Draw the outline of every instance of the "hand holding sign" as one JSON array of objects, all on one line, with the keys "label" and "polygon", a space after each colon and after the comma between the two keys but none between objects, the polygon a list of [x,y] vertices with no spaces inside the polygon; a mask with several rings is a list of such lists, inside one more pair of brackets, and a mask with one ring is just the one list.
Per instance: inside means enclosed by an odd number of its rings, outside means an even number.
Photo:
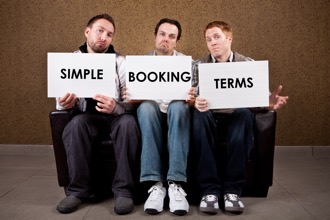
[{"label": "hand holding sign", "polygon": [[110,114],[112,113],[116,106],[116,102],[113,98],[103,95],[98,94],[93,97],[93,98],[96,102],[97,100],[97,105],[95,107],[98,112]]},{"label": "hand holding sign", "polygon": [[205,112],[209,110],[208,105],[208,103],[206,99],[199,97],[197,97],[195,103],[195,108],[201,112]]},{"label": "hand holding sign", "polygon": [[66,93],[66,94],[58,99],[59,103],[64,109],[68,109],[72,108],[77,104],[78,100],[77,96],[73,93]]}]

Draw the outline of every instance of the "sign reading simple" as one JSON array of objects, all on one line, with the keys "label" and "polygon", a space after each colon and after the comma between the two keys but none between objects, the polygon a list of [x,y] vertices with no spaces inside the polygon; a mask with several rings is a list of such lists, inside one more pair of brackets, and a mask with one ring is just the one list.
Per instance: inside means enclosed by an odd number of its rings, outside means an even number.
[{"label": "sign reading simple", "polygon": [[48,97],[60,97],[67,93],[74,93],[79,97],[92,97],[96,94],[106,95],[111,97],[115,96],[115,56],[114,54],[70,53],[48,53]]}]

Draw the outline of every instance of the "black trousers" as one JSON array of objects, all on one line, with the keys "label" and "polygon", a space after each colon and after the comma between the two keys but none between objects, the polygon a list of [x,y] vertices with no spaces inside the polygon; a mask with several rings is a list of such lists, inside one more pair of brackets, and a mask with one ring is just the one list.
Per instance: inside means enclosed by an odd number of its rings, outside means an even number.
[{"label": "black trousers", "polygon": [[135,173],[139,168],[139,154],[140,132],[135,117],[129,114],[125,114],[118,116],[99,114],[84,113],[74,116],[65,128],[62,136],[67,156],[70,182],[67,189],[67,195],[71,195],[82,198],[90,197],[91,189],[91,169],[92,148],[97,141],[110,136],[114,144],[114,149],[117,166],[113,181],[112,188],[115,197],[123,196],[133,198],[133,193]]},{"label": "black trousers", "polygon": [[[200,112],[195,109],[193,116],[192,141],[192,150],[195,156],[195,166],[196,172],[195,176],[202,195],[213,194],[219,196],[226,193],[232,193],[240,195],[246,180],[246,165],[253,141],[254,131],[254,114],[248,109],[237,109],[232,113],[217,113],[213,114],[209,111],[205,112]],[[220,136],[223,136],[226,143],[226,149],[223,151],[217,149]],[[226,161],[220,161],[223,166],[223,172],[219,170],[219,163],[216,161],[221,159]],[[219,153],[223,153],[224,151],[227,155],[216,155]],[[222,176],[218,173],[223,173]]]}]

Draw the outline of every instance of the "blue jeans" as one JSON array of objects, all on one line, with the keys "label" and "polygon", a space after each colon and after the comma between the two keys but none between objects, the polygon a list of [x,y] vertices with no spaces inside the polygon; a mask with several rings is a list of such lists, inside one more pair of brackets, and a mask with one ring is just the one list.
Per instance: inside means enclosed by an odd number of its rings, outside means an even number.
[{"label": "blue jeans", "polygon": [[[220,196],[221,193],[232,193],[240,195],[246,180],[246,165],[252,145],[254,136],[254,114],[248,109],[237,109],[232,113],[217,113],[213,114],[209,111],[205,112],[200,112],[195,109],[193,115],[193,124],[192,139],[193,143],[192,147],[194,153],[197,168],[196,171],[196,180],[201,190],[202,195],[213,194]],[[219,171],[215,158],[219,158],[220,155],[215,155],[217,144],[217,136],[222,135],[226,136],[227,154],[225,157],[220,157],[221,158],[226,158],[223,179],[220,179],[218,175]]]},{"label": "blue jeans", "polygon": [[[143,101],[136,111],[141,132],[142,142],[141,167],[140,182],[151,181],[166,181],[164,180],[180,181],[187,182],[187,177],[186,172],[190,138],[190,112],[189,105],[183,101],[172,101],[169,105],[167,111],[167,115],[161,112],[157,102],[149,100],[151,101]],[[168,152],[168,171],[165,167],[162,159],[166,158],[166,149]]]}]

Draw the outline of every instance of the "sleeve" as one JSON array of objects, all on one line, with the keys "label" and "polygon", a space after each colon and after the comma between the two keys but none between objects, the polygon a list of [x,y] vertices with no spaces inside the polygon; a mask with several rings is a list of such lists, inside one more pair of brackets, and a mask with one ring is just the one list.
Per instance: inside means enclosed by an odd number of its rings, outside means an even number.
[{"label": "sleeve", "polygon": [[59,97],[57,97],[56,100],[56,110],[64,110],[65,108],[61,106],[61,104],[59,102]]},{"label": "sleeve", "polygon": [[116,115],[120,115],[126,113],[132,113],[134,110],[136,106],[137,105],[129,102],[124,102],[122,99],[124,90],[126,86],[126,60],[124,56],[118,55],[116,57],[116,74],[117,72],[116,83],[117,88],[116,91],[116,106],[112,113],[112,114]]},{"label": "sleeve", "polygon": [[196,88],[195,89],[195,96],[196,98],[199,94],[199,72],[198,67],[199,63],[202,63],[199,61],[193,61],[192,64],[192,87]]}]

